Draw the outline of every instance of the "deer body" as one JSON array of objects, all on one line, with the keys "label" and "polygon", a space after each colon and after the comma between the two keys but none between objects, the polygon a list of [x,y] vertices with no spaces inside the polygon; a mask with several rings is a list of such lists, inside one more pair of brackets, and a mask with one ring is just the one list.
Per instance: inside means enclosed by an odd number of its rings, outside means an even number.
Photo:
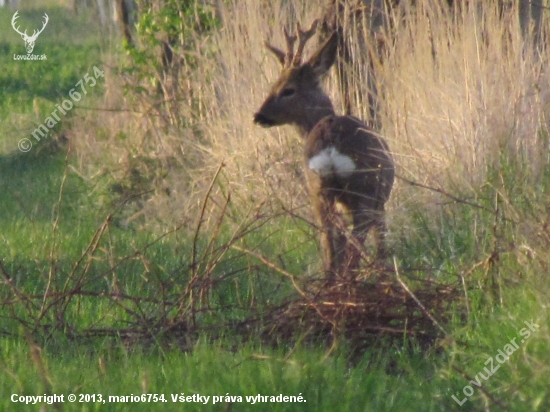
[{"label": "deer body", "polygon": [[[293,54],[293,46],[296,36],[291,36],[285,31],[288,50],[286,54],[273,46],[267,46],[279,59],[283,66],[283,71],[268,97],[254,117],[254,122],[267,127],[288,124],[296,125],[304,139],[305,174],[315,217],[321,231],[321,244],[325,268],[331,277],[344,274],[346,270],[356,268],[359,262],[360,250],[370,229],[376,228],[379,254],[383,252],[384,206],[389,197],[394,179],[394,166],[386,143],[369,130],[365,124],[351,116],[336,116],[330,99],[323,91],[320,85],[321,80],[335,61],[338,41],[334,33],[306,63],[301,64],[301,56],[305,42],[314,34],[316,23],[305,33],[298,27],[297,37],[300,41],[297,53]],[[337,210],[340,205],[351,217],[353,228],[349,239],[343,220]]]}]

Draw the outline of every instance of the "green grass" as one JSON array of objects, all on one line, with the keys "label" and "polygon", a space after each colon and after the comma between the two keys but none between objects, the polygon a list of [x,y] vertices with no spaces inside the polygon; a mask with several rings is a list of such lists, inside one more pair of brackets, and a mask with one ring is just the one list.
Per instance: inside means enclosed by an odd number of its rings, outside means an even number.
[{"label": "green grass", "polygon": [[[87,353],[72,353],[53,355],[43,352],[42,357],[51,379],[51,393],[101,393],[108,403],[108,396],[150,393],[163,394],[166,401],[161,405],[141,404],[63,404],[64,410],[94,410],[100,406],[109,410],[202,410],[224,410],[227,406],[225,395],[243,397],[232,405],[235,410],[298,410],[323,411],[339,410],[346,411],[369,410],[446,410],[448,388],[442,387],[443,392],[432,393],[429,385],[418,386],[414,384],[418,377],[441,382],[441,378],[434,375],[436,358],[411,349],[407,354],[394,350],[383,359],[367,358],[351,369],[344,356],[335,356],[323,361],[323,352],[299,350],[289,358],[283,354],[263,349],[258,357],[258,348],[244,347],[233,353],[222,346],[199,344],[188,354],[173,349],[162,353],[144,353],[140,351],[100,350],[91,356]],[[2,349],[20,354],[18,358],[5,360],[6,370],[17,377],[16,382],[7,374],[1,379],[17,393],[41,393],[48,390],[36,378],[35,366],[28,356],[27,348],[22,345]],[[252,404],[245,397],[258,395],[271,396],[284,395],[303,396],[305,403],[268,403]],[[194,403],[184,405],[172,401],[172,394],[189,396],[195,394],[210,396],[209,404],[205,405]],[[26,410],[14,408],[11,402],[3,400],[3,406],[12,410]],[[213,405],[214,396],[223,397],[221,404]],[[392,373],[396,367],[403,368],[404,372]]]},{"label": "green grass", "polygon": [[[163,394],[167,402],[157,405],[138,403],[104,405],[100,403],[63,403],[64,410],[168,410],[216,410],[226,408],[225,395],[242,396],[242,402],[236,401],[232,408],[239,410],[258,410],[355,411],[359,410],[396,411],[423,411],[478,410],[487,400],[477,387],[473,396],[460,408],[452,398],[463,399],[462,389],[469,381],[454,370],[453,365],[473,377],[482,370],[487,359],[495,356],[523,326],[522,318],[514,319],[503,331],[502,324],[486,321],[470,327],[467,345],[472,347],[467,355],[451,349],[446,356],[412,347],[383,345],[365,355],[359,363],[350,366],[344,351],[325,359],[321,350],[299,348],[291,355],[247,344],[234,351],[223,345],[200,342],[188,353],[176,349],[128,350],[117,344],[92,346],[56,343],[52,348],[46,347],[40,353],[46,382],[40,379],[39,365],[29,355],[29,348],[26,342],[3,341],[1,353],[4,372],[0,378],[0,386],[11,389],[3,393],[31,395],[50,394],[101,394],[107,403],[110,396],[153,394]],[[545,410],[549,407],[546,395],[548,371],[533,373],[534,360],[547,352],[541,330],[533,334],[483,385],[500,403],[515,411]],[[283,403],[251,404],[245,397],[259,395],[302,395],[307,403]],[[207,405],[173,403],[172,394],[190,396],[197,394],[211,397]],[[5,410],[29,410],[4,398],[0,403]],[[213,396],[222,396],[222,404],[212,405]],[[529,316],[529,310],[523,309],[523,314]],[[511,384],[515,385],[514,391],[510,391]]]},{"label": "green grass", "polygon": [[[63,310],[56,305],[43,317],[32,338],[26,338],[21,322],[13,318],[33,320],[39,309],[24,309],[26,305],[9,305],[15,312],[4,311],[0,325],[4,338],[1,345],[2,393],[27,395],[58,394],[101,394],[107,402],[110,396],[163,394],[167,402],[158,405],[130,403],[63,403],[63,410],[224,410],[228,404],[208,405],[174,403],[171,394],[214,396],[241,396],[243,401],[234,403],[233,410],[301,410],[324,411],[340,410],[419,411],[479,410],[486,404],[521,412],[548,409],[547,384],[549,371],[544,360],[548,355],[547,311],[536,290],[545,290],[545,275],[528,269],[503,252],[500,266],[490,270],[482,266],[474,271],[469,286],[470,314],[466,320],[459,317],[463,307],[444,326],[452,337],[429,349],[419,347],[412,341],[381,341],[351,361],[345,341],[327,358],[327,348],[309,343],[281,342],[277,350],[252,337],[246,344],[230,325],[247,318],[251,302],[283,301],[293,289],[276,274],[264,268],[250,269],[255,263],[229,251],[210,276],[215,279],[236,272],[211,290],[210,304],[215,307],[234,307],[226,311],[213,311],[197,318],[206,326],[227,325],[202,337],[158,335],[142,344],[131,344],[132,339],[114,334],[105,338],[84,332],[94,328],[123,329],[136,324],[135,312],[152,323],[166,315],[158,305],[142,302],[132,307],[131,302],[97,295],[75,295]],[[97,208],[98,199],[89,195],[91,188],[77,175],[66,170],[63,152],[44,152],[3,156],[0,163],[3,175],[1,209],[10,212],[2,216],[2,263],[18,288],[26,293],[41,295],[47,282],[60,187],[66,173],[56,232],[55,289],[62,290],[70,272],[111,207]],[[169,237],[144,250],[157,236],[130,226],[111,226],[89,271],[85,273],[82,291],[111,293],[115,277],[121,292],[144,299],[158,297],[162,285],[170,291],[165,301],[176,301],[190,275],[191,236]],[[405,241],[395,255],[408,267],[432,267],[419,275],[453,278],[487,255],[493,246],[492,229],[482,237],[471,236],[474,225],[490,228],[495,216],[486,211],[474,212],[469,205],[460,204],[448,207],[448,214],[433,222],[419,209],[416,224],[425,238]],[[307,237],[295,221],[282,219],[250,232],[247,243],[258,245],[266,256],[280,255],[291,273],[303,272],[308,264],[303,255],[316,253]],[[464,400],[464,389],[513,337],[520,346],[483,385],[483,391],[473,385],[473,394],[460,408],[451,396]],[[304,403],[247,404],[246,396],[267,395],[301,395],[308,401]],[[520,331],[531,319],[542,327],[521,344]],[[0,410],[27,410],[35,408],[12,403],[7,396],[0,400]],[[209,234],[201,233],[196,253],[208,250]],[[499,278],[500,290],[493,292],[485,284],[493,274]],[[516,199],[525,208],[536,200],[526,195]],[[1,293],[4,300],[15,298],[4,282]],[[504,226],[498,231],[504,240],[515,233]],[[218,247],[229,241],[224,232],[213,243]],[[123,260],[137,251],[148,262],[146,271],[142,258]],[[114,273],[101,274],[111,268],[113,261],[122,261]],[[34,344],[40,348],[34,357],[29,355]],[[491,199],[490,190],[479,199]],[[71,279],[70,288],[79,283]],[[27,331],[34,325],[26,322]]]}]

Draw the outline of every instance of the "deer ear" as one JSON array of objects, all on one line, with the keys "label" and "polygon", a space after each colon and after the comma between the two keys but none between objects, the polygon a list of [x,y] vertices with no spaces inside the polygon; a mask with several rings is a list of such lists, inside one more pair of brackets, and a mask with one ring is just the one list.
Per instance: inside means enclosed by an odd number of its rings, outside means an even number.
[{"label": "deer ear", "polygon": [[334,63],[336,59],[337,52],[338,46],[338,35],[335,31],[330,37],[309,60],[308,63],[313,70],[314,74],[319,77],[325,75]]},{"label": "deer ear", "polygon": [[273,46],[267,42],[265,42],[265,44],[266,48],[272,52],[283,67],[284,67],[285,61],[285,53],[281,50],[278,48]]}]

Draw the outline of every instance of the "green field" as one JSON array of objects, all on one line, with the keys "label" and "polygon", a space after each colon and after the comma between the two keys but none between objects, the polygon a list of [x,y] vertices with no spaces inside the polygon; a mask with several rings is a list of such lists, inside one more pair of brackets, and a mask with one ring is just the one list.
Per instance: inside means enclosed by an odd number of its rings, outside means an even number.
[{"label": "green field", "polygon": [[[394,47],[376,69],[385,87],[380,109],[383,133],[392,148],[399,177],[388,208],[388,259],[380,266],[365,264],[360,279],[330,287],[322,279],[319,249],[302,177],[300,143],[291,128],[264,130],[252,125],[252,116],[279,70],[260,47],[268,35],[280,41],[278,18],[289,19],[288,2],[226,1],[216,11],[200,2],[164,0],[138,17],[133,46],[124,43],[117,25],[100,26],[94,6],[74,11],[63,2],[30,2],[19,11],[22,28],[39,27],[46,12],[50,23],[37,39],[34,54],[47,54],[45,61],[15,61],[12,55],[25,53],[23,40],[10,26],[14,10],[1,7],[0,126],[0,411],[256,410],[261,411],[550,411],[550,334],[548,329],[550,222],[549,86],[544,68],[550,59],[545,47],[535,53],[523,40],[517,22],[497,20],[492,1],[486,16],[480,18],[480,37],[467,29],[473,21],[454,19],[435,9],[417,13],[404,27],[396,27]],[[31,133],[56,110],[61,120],[38,142]],[[64,116],[58,108],[74,89],[83,93]],[[298,0],[291,2],[303,20],[315,13]],[[161,53],[166,38],[175,57],[163,66]],[[87,74],[93,78],[85,94],[78,83]],[[20,139],[30,139],[30,151],[19,150]],[[332,79],[326,87],[336,96],[336,84]]]}]

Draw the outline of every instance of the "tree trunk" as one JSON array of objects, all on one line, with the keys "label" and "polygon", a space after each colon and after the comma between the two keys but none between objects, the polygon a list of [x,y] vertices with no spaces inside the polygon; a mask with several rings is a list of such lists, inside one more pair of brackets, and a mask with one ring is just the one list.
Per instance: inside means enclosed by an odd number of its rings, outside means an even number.
[{"label": "tree trunk", "polygon": [[[372,59],[377,57],[371,55],[373,48],[369,48],[367,44],[375,44],[376,34],[386,22],[385,13],[385,0],[328,0],[325,8],[321,25],[321,31],[320,42],[324,42],[329,35],[336,31],[339,37],[338,57],[336,65],[338,80],[345,115],[352,115],[354,103],[359,106],[363,105],[364,99],[359,87],[352,87],[353,82],[361,81],[357,76],[365,66],[369,67],[366,74],[367,98],[369,109],[369,118],[365,121],[371,126],[378,125],[376,83],[373,70]],[[350,39],[357,44],[349,44]],[[360,50],[359,54],[353,51]]]},{"label": "tree trunk", "polygon": [[101,26],[105,26],[107,22],[108,18],[107,7],[105,1],[106,0],[97,0],[98,13],[99,19]]},{"label": "tree trunk", "polygon": [[542,22],[543,0],[519,0],[519,17],[523,36],[525,40],[532,40],[534,46],[537,48],[541,40],[542,32]]},{"label": "tree trunk", "polygon": [[126,42],[130,47],[134,45],[132,34],[131,20],[130,13],[131,13],[128,0],[117,0],[117,12],[122,32],[124,38]]}]

